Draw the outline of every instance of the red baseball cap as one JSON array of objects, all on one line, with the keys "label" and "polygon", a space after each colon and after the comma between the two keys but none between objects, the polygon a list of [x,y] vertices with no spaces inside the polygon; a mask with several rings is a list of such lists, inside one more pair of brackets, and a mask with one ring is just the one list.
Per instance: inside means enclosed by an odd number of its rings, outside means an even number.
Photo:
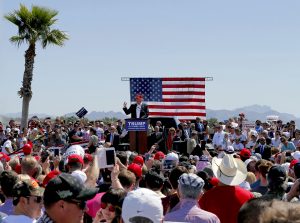
[{"label": "red baseball cap", "polygon": [[31,145],[28,143],[26,144],[22,147],[24,155],[30,155],[32,151],[32,145]]},{"label": "red baseball cap", "polygon": [[84,162],[81,156],[77,154],[73,154],[69,156],[68,159],[68,163],[77,163],[75,162],[80,163],[81,163],[83,166]]},{"label": "red baseball cap", "polygon": [[93,156],[91,154],[85,153],[84,156],[84,160],[83,158],[84,162],[92,162],[93,160]]},{"label": "red baseball cap", "polygon": [[157,160],[161,160],[165,158],[165,154],[161,151],[159,151],[155,153],[154,159]]},{"label": "red baseball cap", "polygon": [[0,152],[0,160],[2,160],[2,159],[6,161],[7,162],[11,161],[10,160],[10,157],[6,154],[2,152]]},{"label": "red baseball cap", "polygon": [[245,148],[241,150],[239,154],[241,156],[244,158],[248,158],[247,159],[251,157],[251,153],[249,149]]},{"label": "red baseball cap", "polygon": [[52,179],[61,173],[60,171],[54,170],[50,172],[49,172],[44,179],[42,185],[43,187],[47,187],[46,186],[51,179]]},{"label": "red baseball cap", "polygon": [[127,169],[135,174],[135,176],[140,178],[142,175],[142,168],[139,164],[133,163],[131,163],[128,167]]},{"label": "red baseball cap", "polygon": [[299,162],[300,161],[295,159],[291,161],[289,167],[291,170],[295,165],[295,164]]},{"label": "red baseball cap", "polygon": [[142,156],[137,156],[133,159],[133,163],[138,164],[142,166],[143,166],[144,162],[144,160]]}]

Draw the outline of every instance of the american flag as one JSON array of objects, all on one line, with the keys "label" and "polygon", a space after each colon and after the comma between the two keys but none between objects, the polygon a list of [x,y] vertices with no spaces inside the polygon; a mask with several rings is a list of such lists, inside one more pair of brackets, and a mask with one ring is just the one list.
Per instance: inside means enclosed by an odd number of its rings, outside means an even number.
[{"label": "american flag", "polygon": [[178,77],[174,78],[130,78],[130,88],[131,102],[134,102],[136,94],[139,93],[143,94],[144,98],[144,102],[148,104],[149,110],[149,116],[169,116],[167,117],[174,116],[181,120],[192,120],[198,117],[205,119],[206,115],[205,98],[205,78],[197,77]]}]

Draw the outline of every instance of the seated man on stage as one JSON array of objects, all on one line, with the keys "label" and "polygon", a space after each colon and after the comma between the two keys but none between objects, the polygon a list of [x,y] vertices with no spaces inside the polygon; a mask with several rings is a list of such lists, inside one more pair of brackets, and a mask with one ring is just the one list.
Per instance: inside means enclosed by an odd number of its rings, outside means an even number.
[{"label": "seated man on stage", "polygon": [[130,105],[129,109],[127,108],[127,104],[128,103],[124,102],[123,109],[126,114],[126,115],[131,114],[131,118],[147,118],[149,114],[148,105],[142,102],[143,100],[143,95],[141,94],[137,94],[136,97],[136,103]]}]

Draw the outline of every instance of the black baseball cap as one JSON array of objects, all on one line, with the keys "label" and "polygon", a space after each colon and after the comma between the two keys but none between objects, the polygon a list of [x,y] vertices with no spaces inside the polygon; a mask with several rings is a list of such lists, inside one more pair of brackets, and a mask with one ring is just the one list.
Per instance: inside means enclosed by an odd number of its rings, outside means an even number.
[{"label": "black baseball cap", "polygon": [[71,200],[86,201],[91,199],[95,196],[99,189],[95,188],[91,188],[85,187],[83,183],[77,178],[73,176],[70,174],[65,173],[61,173],[61,174],[54,178],[49,181],[45,189],[44,194],[44,202],[47,203],[53,203],[60,200],[67,200],[65,201]]},{"label": "black baseball cap", "polygon": [[286,179],[287,175],[286,171],[284,167],[279,165],[276,165],[272,166],[269,170],[268,175],[267,173],[267,178],[270,184],[271,183],[283,183]]},{"label": "black baseball cap", "polygon": [[19,202],[19,198],[22,197],[28,197],[32,196],[41,197],[43,196],[44,188],[40,187],[37,182],[33,179],[29,179],[27,180],[23,180],[18,182],[13,186],[12,191],[13,201],[13,205],[16,206]]}]

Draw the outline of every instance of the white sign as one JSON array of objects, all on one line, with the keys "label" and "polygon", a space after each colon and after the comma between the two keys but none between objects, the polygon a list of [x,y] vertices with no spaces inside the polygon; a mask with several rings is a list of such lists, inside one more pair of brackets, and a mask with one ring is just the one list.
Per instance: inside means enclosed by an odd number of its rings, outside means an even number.
[{"label": "white sign", "polygon": [[255,123],[254,122],[244,121],[242,123],[242,129],[244,130],[251,129],[255,129]]}]

